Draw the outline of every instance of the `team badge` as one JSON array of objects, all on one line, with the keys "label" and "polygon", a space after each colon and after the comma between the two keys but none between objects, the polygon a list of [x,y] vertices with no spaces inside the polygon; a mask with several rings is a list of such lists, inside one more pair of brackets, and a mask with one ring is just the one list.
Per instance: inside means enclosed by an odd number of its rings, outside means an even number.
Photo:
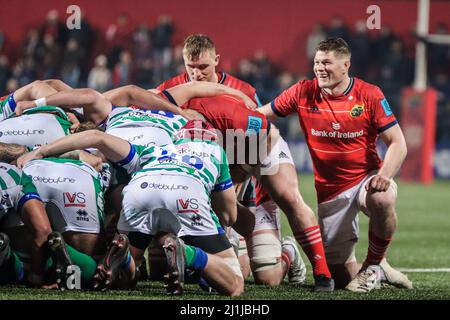
[{"label": "team badge", "polygon": [[358,117],[363,113],[364,109],[364,105],[356,105],[351,109],[350,114],[353,117]]},{"label": "team badge", "polygon": [[341,127],[339,123],[332,122],[332,126],[333,130],[338,131],[336,130],[340,130]]}]

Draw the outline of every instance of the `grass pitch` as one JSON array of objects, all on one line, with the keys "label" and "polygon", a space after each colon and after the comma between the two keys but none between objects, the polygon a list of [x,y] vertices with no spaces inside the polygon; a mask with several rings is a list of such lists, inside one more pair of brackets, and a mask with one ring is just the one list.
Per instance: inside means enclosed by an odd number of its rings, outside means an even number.
[{"label": "grass pitch", "polygon": [[[90,292],[52,291],[8,286],[0,288],[0,299],[39,300],[59,300],[63,299],[78,300],[117,300],[180,300],[184,302],[195,300],[299,300],[415,300],[443,300],[450,300],[450,272],[435,272],[431,270],[427,272],[406,272],[416,288],[412,290],[389,289],[377,290],[367,294],[356,294],[340,290],[332,294],[315,294],[311,292],[313,282],[309,262],[307,262],[308,272],[307,285],[300,287],[294,287],[284,284],[275,288],[254,285],[250,279],[246,283],[245,293],[241,297],[231,298],[203,293],[197,285],[185,285],[185,294],[181,297],[166,297],[162,282],[141,282],[135,291]],[[449,206],[450,186],[450,181],[438,181],[428,186],[399,182],[399,194],[397,206],[398,218],[398,229],[387,257],[391,265],[397,268],[422,269],[450,268],[450,210]],[[316,210],[316,201],[312,176],[302,176],[300,178],[300,190],[306,202]],[[360,241],[357,248],[357,257],[359,261],[365,257],[367,249],[367,229],[368,219],[362,214],[360,220]],[[282,226],[283,234],[291,234],[290,229],[284,216]]]}]

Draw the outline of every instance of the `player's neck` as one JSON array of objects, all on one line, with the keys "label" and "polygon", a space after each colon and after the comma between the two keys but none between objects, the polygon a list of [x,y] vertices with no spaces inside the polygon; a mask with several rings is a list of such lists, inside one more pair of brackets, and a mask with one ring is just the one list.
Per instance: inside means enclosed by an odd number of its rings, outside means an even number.
[{"label": "player's neck", "polygon": [[332,96],[338,96],[343,94],[348,88],[351,82],[351,78],[347,75],[343,80],[334,87],[332,88],[324,88],[324,91],[328,94]]},{"label": "player's neck", "polygon": [[213,75],[210,82],[217,83],[219,82],[219,78],[216,71]]}]

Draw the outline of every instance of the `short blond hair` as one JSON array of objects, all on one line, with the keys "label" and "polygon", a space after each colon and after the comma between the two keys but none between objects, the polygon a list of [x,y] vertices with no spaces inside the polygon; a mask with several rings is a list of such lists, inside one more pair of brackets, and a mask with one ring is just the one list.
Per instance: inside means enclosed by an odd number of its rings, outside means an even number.
[{"label": "short blond hair", "polygon": [[192,60],[198,60],[200,56],[203,52],[212,51],[215,55],[215,46],[213,42],[207,35],[201,34],[192,34],[185,39],[183,49],[183,55]]}]

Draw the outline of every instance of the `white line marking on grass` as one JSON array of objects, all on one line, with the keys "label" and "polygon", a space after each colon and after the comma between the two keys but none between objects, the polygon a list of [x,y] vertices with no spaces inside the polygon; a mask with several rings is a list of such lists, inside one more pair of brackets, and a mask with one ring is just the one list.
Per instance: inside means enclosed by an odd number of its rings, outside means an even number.
[{"label": "white line marking on grass", "polygon": [[443,272],[445,273],[450,272],[450,268],[427,268],[429,269],[423,268],[398,268],[399,271],[404,272],[416,273],[414,272],[422,273],[432,273]]}]

